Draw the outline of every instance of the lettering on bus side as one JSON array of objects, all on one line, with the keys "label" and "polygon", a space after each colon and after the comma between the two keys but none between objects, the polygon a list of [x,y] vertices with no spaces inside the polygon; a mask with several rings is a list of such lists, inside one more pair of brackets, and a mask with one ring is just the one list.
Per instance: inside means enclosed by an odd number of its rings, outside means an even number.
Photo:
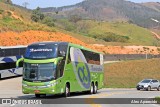
[{"label": "lettering on bus side", "polygon": [[88,67],[89,65],[90,72],[103,72],[103,66],[101,65],[95,65],[89,64]]},{"label": "lettering on bus side", "polygon": [[90,88],[90,81],[91,83],[90,72],[89,67],[88,67],[86,59],[83,54],[81,50],[80,49],[71,47],[70,50],[70,54],[71,60],[73,64],[74,72],[76,76],[76,78],[81,86],[82,87],[88,89]]}]

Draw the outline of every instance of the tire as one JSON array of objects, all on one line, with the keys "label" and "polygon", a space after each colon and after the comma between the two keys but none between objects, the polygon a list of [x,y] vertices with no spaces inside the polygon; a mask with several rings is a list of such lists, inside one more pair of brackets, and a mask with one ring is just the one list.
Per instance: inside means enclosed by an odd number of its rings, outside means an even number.
[{"label": "tire", "polygon": [[147,91],[151,91],[151,86],[148,86]]},{"label": "tire", "polygon": [[137,90],[140,90],[138,87]]},{"label": "tire", "polygon": [[90,94],[93,94],[94,92],[94,85],[95,84],[91,83],[90,92]]},{"label": "tire", "polygon": [[97,88],[98,88],[97,84],[95,84],[94,87],[93,93],[96,94],[97,92]]},{"label": "tire", "polygon": [[41,94],[35,94],[36,99],[37,98],[40,98],[41,96]]},{"label": "tire", "polygon": [[157,91],[160,91],[160,86],[158,86]]},{"label": "tire", "polygon": [[1,78],[1,73],[0,75],[0,80]]},{"label": "tire", "polygon": [[70,95],[70,89],[68,84],[66,84],[64,95],[65,97],[69,97]]}]

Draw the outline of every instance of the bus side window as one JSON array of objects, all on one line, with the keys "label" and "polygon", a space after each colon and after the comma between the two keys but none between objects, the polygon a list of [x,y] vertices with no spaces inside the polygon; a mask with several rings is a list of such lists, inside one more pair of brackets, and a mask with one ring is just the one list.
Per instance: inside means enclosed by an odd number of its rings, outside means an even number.
[{"label": "bus side window", "polygon": [[12,49],[12,56],[15,56],[20,55],[19,52],[19,48],[14,48],[16,49]]},{"label": "bus side window", "polygon": [[58,48],[59,54],[58,52],[59,55],[58,56],[62,57],[63,55],[63,58],[58,65],[59,69],[59,74],[60,72],[59,77],[63,76],[64,67],[66,59],[66,55],[68,47],[67,45],[59,45],[59,50]]},{"label": "bus side window", "polygon": [[2,57],[2,49],[0,47],[0,57]]},{"label": "bus side window", "polygon": [[12,56],[12,49],[5,49],[5,56]]}]

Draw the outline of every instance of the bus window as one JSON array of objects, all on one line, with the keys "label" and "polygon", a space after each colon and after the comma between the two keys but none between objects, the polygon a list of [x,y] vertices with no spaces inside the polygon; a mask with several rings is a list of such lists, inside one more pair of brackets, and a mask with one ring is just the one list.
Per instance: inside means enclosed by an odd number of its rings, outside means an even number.
[{"label": "bus window", "polygon": [[10,62],[8,63],[0,63],[0,70],[2,70],[9,69],[16,68],[16,62]]},{"label": "bus window", "polygon": [[19,55],[24,55],[26,50],[26,48],[20,48],[19,51]]},{"label": "bus window", "polygon": [[12,49],[12,56],[15,56],[20,55],[19,50],[19,48],[14,48],[16,49]]},{"label": "bus window", "polygon": [[12,50],[10,49],[5,49],[5,56],[12,56]]},{"label": "bus window", "polygon": [[61,60],[57,65],[56,78],[58,78],[62,76],[63,74],[61,73],[63,73],[61,65],[61,63],[62,65]]},{"label": "bus window", "polygon": [[0,58],[2,55],[2,49],[0,49]]},{"label": "bus window", "polygon": [[67,48],[69,46],[65,45],[59,45],[58,50],[58,56],[66,58]]},{"label": "bus window", "polygon": [[63,57],[63,58],[58,65],[60,74],[60,77],[63,76],[64,67],[66,59],[66,57],[67,49],[68,45],[59,45],[58,49],[59,53],[58,51],[58,56]]},{"label": "bus window", "polygon": [[100,54],[92,52],[86,50],[82,50],[83,53],[87,61],[87,63],[92,64],[100,65]]},{"label": "bus window", "polygon": [[57,78],[62,77],[63,76],[64,68],[64,63],[65,65],[64,60],[61,60],[57,65]]},{"label": "bus window", "polygon": [[69,48],[68,55],[67,63],[68,65],[71,61],[70,52],[70,46]]}]

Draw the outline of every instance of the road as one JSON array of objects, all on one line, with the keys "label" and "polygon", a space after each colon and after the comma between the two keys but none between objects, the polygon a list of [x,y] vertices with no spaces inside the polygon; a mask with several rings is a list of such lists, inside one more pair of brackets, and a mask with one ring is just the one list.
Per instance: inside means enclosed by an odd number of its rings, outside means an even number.
[{"label": "road", "polygon": [[[88,94],[80,93],[72,94],[70,98],[154,98],[154,97],[159,95],[160,97],[160,92],[155,90],[149,91],[138,91],[134,88],[130,89],[114,89],[106,88],[108,89],[103,89],[99,90],[97,94],[90,95]],[[3,80],[0,81],[0,98],[29,98],[33,99],[35,98],[34,95],[26,95],[22,94],[21,89],[21,84],[22,78],[20,77],[16,77],[18,78],[14,78]],[[85,100],[85,104],[54,104],[36,105],[23,105],[23,107],[45,107],[43,106],[51,107],[55,107],[53,106],[60,107],[80,107],[136,107],[160,107],[160,105],[152,104],[116,104],[91,104],[86,101]],[[59,100],[63,100],[64,98],[60,96],[45,96],[47,97],[43,97],[43,99],[52,100],[54,99]],[[10,106],[17,107],[22,107],[22,105],[17,105],[11,104],[13,105],[0,105],[0,107],[6,107]],[[93,102],[95,101],[90,101]]]}]

